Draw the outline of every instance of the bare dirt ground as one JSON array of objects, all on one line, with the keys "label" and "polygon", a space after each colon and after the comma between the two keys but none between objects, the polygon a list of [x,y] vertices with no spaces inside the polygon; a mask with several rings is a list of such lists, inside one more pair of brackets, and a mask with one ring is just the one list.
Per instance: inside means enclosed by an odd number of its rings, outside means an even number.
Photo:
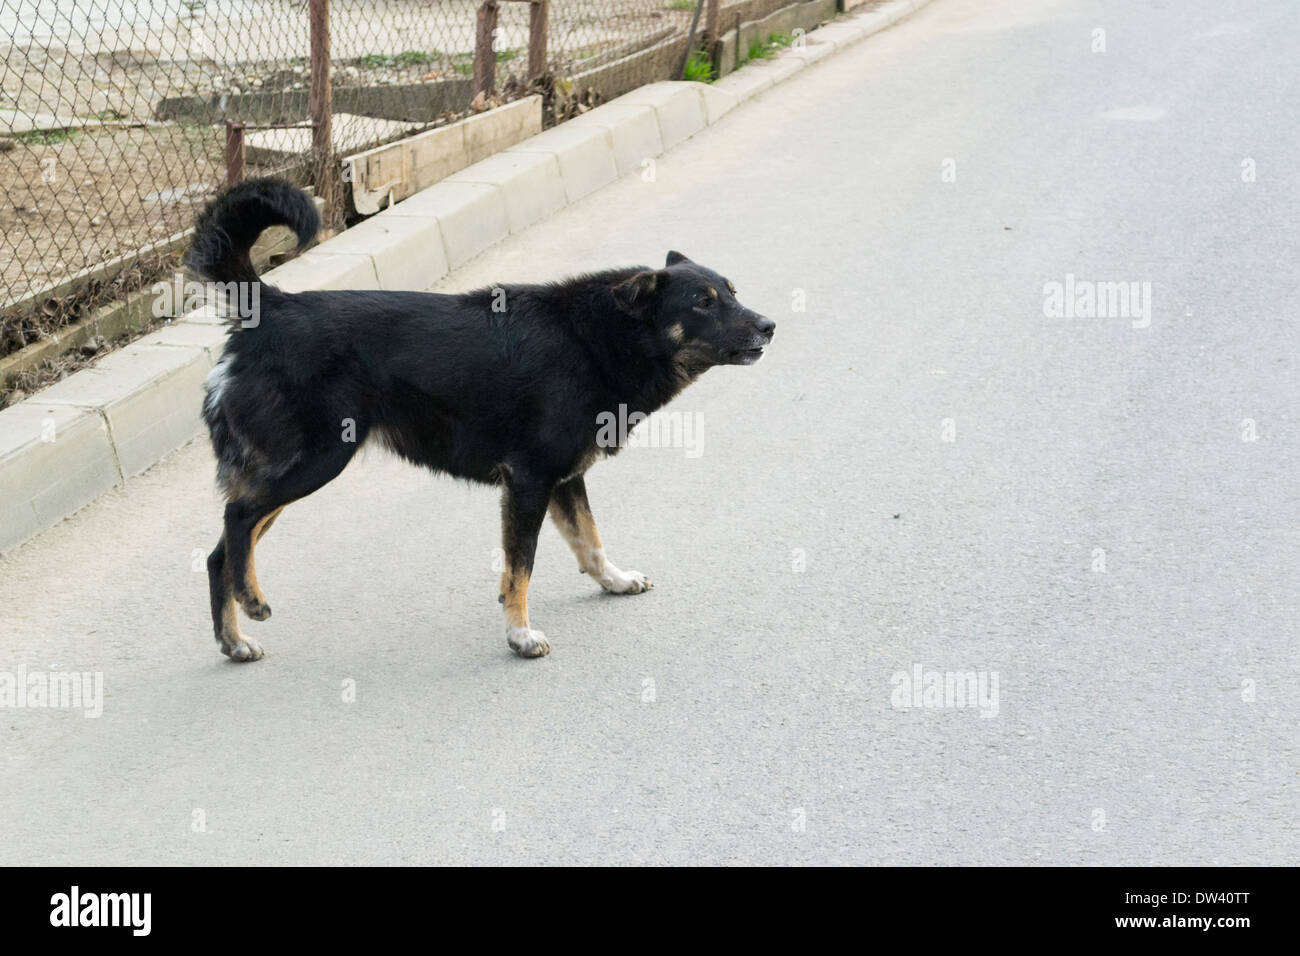
[{"label": "bare dirt ground", "polygon": [[[0,206],[0,229],[8,256],[1,279],[10,296],[19,295],[98,262],[131,253],[142,246],[180,232],[192,223],[195,205],[223,177],[223,132],[217,127],[170,125],[146,128],[95,128],[28,136],[21,147],[0,155],[0,174],[3,178],[4,202]],[[0,354],[24,343],[0,339]]]}]

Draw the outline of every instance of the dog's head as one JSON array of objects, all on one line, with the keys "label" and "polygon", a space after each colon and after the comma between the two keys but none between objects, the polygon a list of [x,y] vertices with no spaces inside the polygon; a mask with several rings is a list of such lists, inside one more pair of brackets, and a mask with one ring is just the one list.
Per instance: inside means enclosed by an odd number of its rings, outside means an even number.
[{"label": "dog's head", "polygon": [[650,324],[656,335],[683,364],[699,368],[725,364],[748,365],[758,362],[773,337],[775,322],[739,304],[733,284],[714,271],[693,262],[679,252],[669,252],[664,269],[640,272],[614,286],[614,298],[622,310]]}]

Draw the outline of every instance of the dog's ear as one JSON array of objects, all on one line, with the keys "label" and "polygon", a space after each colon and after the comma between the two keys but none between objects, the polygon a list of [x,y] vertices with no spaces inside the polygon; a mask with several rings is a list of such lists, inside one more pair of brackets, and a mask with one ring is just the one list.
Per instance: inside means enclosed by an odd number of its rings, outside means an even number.
[{"label": "dog's ear", "polygon": [[662,271],[642,271],[612,287],[612,291],[616,302],[625,311],[631,313],[639,313],[645,310],[655,298],[665,277]]},{"label": "dog's ear", "polygon": [[669,267],[682,263],[691,263],[690,259],[681,253],[674,250],[667,253],[666,264]]}]

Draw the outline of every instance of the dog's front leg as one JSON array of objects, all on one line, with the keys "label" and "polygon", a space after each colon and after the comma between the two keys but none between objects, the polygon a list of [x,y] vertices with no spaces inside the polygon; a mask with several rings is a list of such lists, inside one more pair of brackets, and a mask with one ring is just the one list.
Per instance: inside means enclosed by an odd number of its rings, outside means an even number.
[{"label": "dog's front leg", "polygon": [[597,580],[605,591],[616,594],[637,594],[652,588],[653,584],[646,576],[637,571],[622,571],[606,558],[602,542],[589,506],[583,476],[578,476],[557,486],[552,495],[550,509],[551,517],[577,558],[580,570]]},{"label": "dog's front leg", "polygon": [[544,484],[512,476],[506,486],[502,505],[504,564],[501,581],[500,601],[504,605],[508,645],[521,657],[540,657],[549,654],[550,647],[543,633],[530,628],[527,604],[527,595],[539,531],[545,516],[550,496],[550,488]]}]

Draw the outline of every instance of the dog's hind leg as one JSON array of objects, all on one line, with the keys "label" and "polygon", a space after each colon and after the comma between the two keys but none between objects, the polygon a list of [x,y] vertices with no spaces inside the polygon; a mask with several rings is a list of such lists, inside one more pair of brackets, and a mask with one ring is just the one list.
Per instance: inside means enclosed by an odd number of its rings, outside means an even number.
[{"label": "dog's hind leg", "polygon": [[246,614],[252,619],[261,621],[270,617],[271,610],[257,580],[254,557],[256,546],[286,506],[281,505],[257,522],[251,532],[251,537],[245,569],[242,579],[235,588],[236,597]]},{"label": "dog's hind leg", "polygon": [[270,617],[271,610],[257,580],[253,555],[254,548],[287,504],[311,494],[342,472],[360,444],[360,440],[327,445],[325,450],[260,489],[258,493],[230,501],[225,510],[225,529],[221,543],[208,559],[214,622],[223,652],[237,660],[257,660],[263,655],[262,647],[239,632],[236,609],[239,605],[251,619],[261,621]]},{"label": "dog's hind leg", "polygon": [[537,536],[545,516],[549,499],[549,489],[544,484],[518,480],[513,474],[505,490],[502,504],[504,564],[499,599],[504,606],[509,647],[522,657],[542,657],[551,651],[543,632],[530,629],[527,602],[527,594],[535,555]]},{"label": "dog's hind leg", "polygon": [[583,476],[578,476],[557,486],[553,491],[550,504],[550,515],[577,558],[580,570],[597,580],[603,589],[613,594],[637,594],[652,588],[653,584],[646,576],[636,571],[622,571],[608,561],[588,501]]},{"label": "dog's hind leg", "polygon": [[269,506],[250,499],[237,499],[226,506],[224,540],[227,551],[226,571],[232,597],[252,620],[263,621],[270,617],[271,611],[257,581],[253,556],[254,547],[268,521],[283,505]]},{"label": "dog's hind leg", "polygon": [[229,580],[227,539],[224,532],[222,538],[207,560],[210,590],[210,600],[215,636],[223,653],[235,661],[250,661],[259,659],[264,655],[261,646],[241,633],[238,622],[237,603]]},{"label": "dog's hind leg", "polygon": [[267,533],[286,505],[282,505],[264,519],[261,523],[255,530],[254,546],[262,539]]}]

